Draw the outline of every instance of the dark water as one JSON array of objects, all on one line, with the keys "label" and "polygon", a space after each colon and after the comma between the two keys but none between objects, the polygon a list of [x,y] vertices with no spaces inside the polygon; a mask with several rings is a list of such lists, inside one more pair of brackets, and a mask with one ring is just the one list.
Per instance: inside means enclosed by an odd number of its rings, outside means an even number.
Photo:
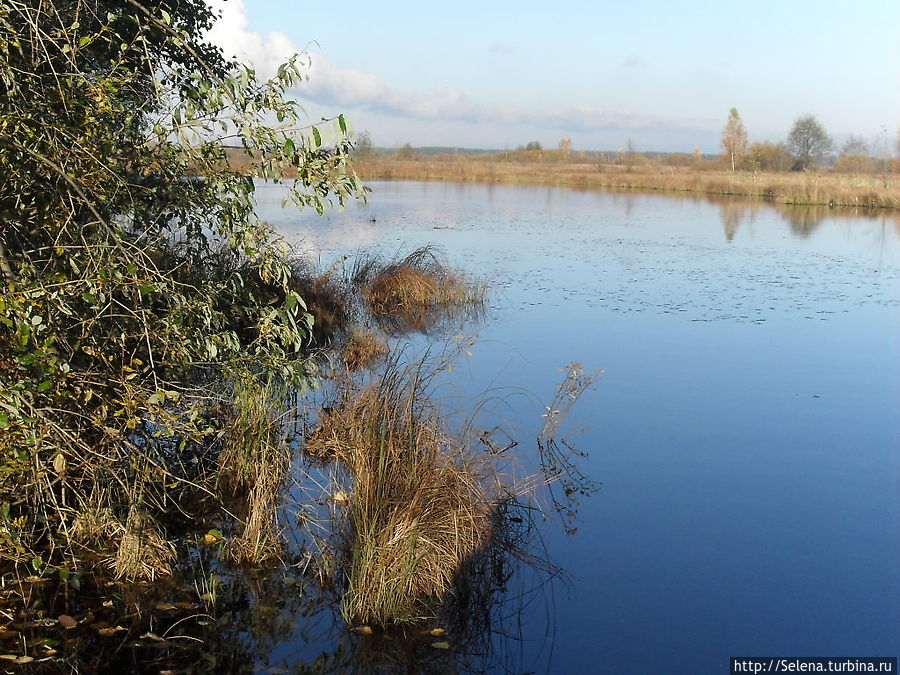
[{"label": "dark water", "polygon": [[[577,535],[569,536],[549,521],[543,533],[550,558],[565,569],[569,579],[526,605],[516,619],[521,640],[505,646],[507,670],[564,673],[727,672],[729,656],[768,655],[896,656],[900,651],[898,450],[900,446],[900,224],[886,215],[867,216],[824,209],[789,210],[751,202],[697,200],[633,194],[585,193],[556,188],[416,183],[373,183],[369,202],[321,217],[281,206],[281,187],[258,186],[259,215],[277,225],[298,252],[309,252],[325,264],[360,246],[376,246],[391,254],[430,242],[442,247],[451,263],[491,281],[490,319],[478,329],[478,342],[452,375],[452,388],[466,396],[490,393],[497,413],[519,439],[533,438],[565,365],[575,360],[606,374],[581,401],[567,433],[590,456],[582,467],[603,489],[581,505]],[[293,648],[309,655],[318,648],[314,643]]]}]

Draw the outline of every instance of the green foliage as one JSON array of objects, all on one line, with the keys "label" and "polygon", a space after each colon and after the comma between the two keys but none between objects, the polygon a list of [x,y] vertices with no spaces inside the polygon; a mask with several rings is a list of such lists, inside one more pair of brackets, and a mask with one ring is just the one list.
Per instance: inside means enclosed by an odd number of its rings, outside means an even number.
[{"label": "green foliage", "polygon": [[318,126],[304,126],[303,110],[284,93],[302,81],[297,57],[282,66],[270,82],[258,82],[252,69],[229,62],[201,37],[214,16],[202,0],[114,0],[36,3],[0,0],[0,80],[6,95],[0,98],[0,220],[0,429],[0,500],[14,505],[3,519],[9,541],[0,543],[0,555],[18,559],[37,547],[69,546],[72,523],[98,489],[114,495],[108,503],[121,522],[128,503],[161,495],[174,478],[185,478],[177,457],[228,435],[223,409],[233,405],[232,394],[241,380],[305,387],[310,374],[304,351],[312,320],[291,284],[285,251],[268,225],[258,222],[253,210],[253,182],[227,168],[223,145],[238,145],[257,160],[262,176],[279,181],[296,174],[290,193],[296,203],[322,211],[334,199],[341,202],[363,191],[346,162],[351,143],[344,117]]}]

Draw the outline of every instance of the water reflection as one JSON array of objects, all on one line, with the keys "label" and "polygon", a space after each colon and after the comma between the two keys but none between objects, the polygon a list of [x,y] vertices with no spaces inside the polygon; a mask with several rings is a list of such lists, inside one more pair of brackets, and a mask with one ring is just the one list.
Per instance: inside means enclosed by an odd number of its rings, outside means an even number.
[{"label": "water reflection", "polygon": [[719,215],[724,229],[726,241],[732,242],[740,226],[746,222],[752,222],[755,218],[759,209],[759,202],[749,202],[745,200],[737,200],[727,197],[713,197],[708,200],[719,205]]},{"label": "water reflection", "polygon": [[783,205],[780,210],[786,221],[789,223],[792,234],[801,237],[808,237],[821,225],[825,218],[833,214],[833,209],[824,205]]}]

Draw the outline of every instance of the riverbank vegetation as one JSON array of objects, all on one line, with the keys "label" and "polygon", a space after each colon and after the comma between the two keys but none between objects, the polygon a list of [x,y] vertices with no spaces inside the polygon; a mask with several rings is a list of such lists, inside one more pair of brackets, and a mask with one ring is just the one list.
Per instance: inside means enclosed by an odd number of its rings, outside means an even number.
[{"label": "riverbank vegetation", "polygon": [[[165,571],[176,504],[214,494],[206,479],[218,472],[250,495],[281,461],[274,432],[285,390],[309,386],[313,362],[304,355],[314,320],[290,282],[291,270],[285,251],[270,228],[253,215],[252,183],[224,167],[221,134],[233,133],[260,158],[272,179],[299,173],[289,192],[296,202],[317,208],[361,194],[361,187],[347,165],[348,140],[341,120],[334,120],[335,144],[326,147],[283,92],[301,81],[296,62],[286,64],[270,82],[258,82],[250,70],[229,62],[200,38],[213,16],[201,1],[149,9],[140,3],[114,0],[101,5],[3,2],[4,37],[0,74],[9,92],[0,105],[0,159],[5,177],[0,200],[4,223],[0,245],[2,261],[0,403],[0,503],[4,504],[0,559],[21,575],[82,573],[85,549],[120,578],[134,579]],[[271,116],[284,120],[276,129],[265,123]],[[251,415],[249,405],[265,400]]]},{"label": "riverbank vegetation", "polygon": [[[237,141],[262,176],[287,183],[294,203],[319,210],[366,194],[348,163],[351,141],[344,117],[311,126],[284,92],[302,82],[296,59],[282,66],[271,81],[260,82],[251,70],[228,61],[202,38],[214,16],[201,0],[148,6],[139,0],[64,3],[0,0],[0,76],[8,93],[0,102],[0,215],[0,642],[4,659],[14,666],[38,662],[50,670],[252,670],[259,646],[284,633],[267,608],[276,596],[300,613],[340,602],[347,621],[384,625],[437,616],[477,598],[489,613],[512,527],[523,546],[522,518],[506,519],[514,505],[486,489],[495,476],[484,459],[446,427],[421,389],[428,367],[388,369],[360,388],[358,370],[387,352],[389,335],[430,330],[480,310],[486,288],[452,269],[429,247],[391,260],[367,254],[321,271],[291,258],[271,227],[254,216],[252,182],[228,163],[222,141]],[[324,367],[340,397],[337,407],[316,411],[303,395],[323,382]],[[342,498],[300,468],[311,462],[346,478]],[[343,509],[335,520],[317,511],[325,498]],[[330,458],[317,452],[315,439],[327,436]],[[309,437],[302,430],[312,418],[318,431]],[[210,648],[183,648],[203,640]],[[292,601],[278,595],[290,586]]]},{"label": "riverbank vegetation", "polygon": [[[784,143],[751,142],[738,110],[732,107],[722,131],[722,155],[703,155],[698,148],[691,153],[638,152],[632,139],[623,148],[613,152],[574,150],[570,138],[561,138],[556,149],[545,149],[535,140],[512,150],[498,151],[439,148],[414,149],[408,144],[394,149],[376,148],[367,132],[359,134],[353,157],[355,168],[368,180],[443,180],[467,182],[560,185],[581,189],[605,189],[685,192],[697,194],[757,197],[787,205],[818,205],[900,209],[900,158],[893,158],[883,136],[871,143],[858,136],[850,136],[834,157],[834,142],[812,114],[798,117]],[[235,158],[235,165],[252,172],[254,167]],[[900,156],[900,135],[896,150]]]},{"label": "riverbank vegetation", "polygon": [[[749,168],[754,161],[766,164],[770,160],[753,160],[756,152],[760,157],[769,154],[769,148],[751,146],[746,168],[733,172],[717,159],[698,158],[688,155],[649,156],[636,153],[630,157],[613,153],[571,153],[567,158],[560,150],[516,151],[478,155],[445,154],[398,157],[391,153],[378,154],[365,159],[354,159],[354,167],[365,180],[418,180],[565,186],[577,189],[603,189],[680,192],[685,193],[757,197],[784,204],[845,206],[895,209],[900,208],[900,172],[853,172],[825,169],[797,172]],[[777,159],[781,151],[776,148],[774,161],[790,168],[790,158]]]}]

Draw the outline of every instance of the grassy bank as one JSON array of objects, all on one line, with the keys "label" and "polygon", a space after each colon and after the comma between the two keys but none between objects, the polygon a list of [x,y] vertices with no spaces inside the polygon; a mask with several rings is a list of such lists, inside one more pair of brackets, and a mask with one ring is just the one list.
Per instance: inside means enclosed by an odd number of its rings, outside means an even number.
[{"label": "grassy bank", "polygon": [[547,153],[547,159],[537,156],[528,160],[506,158],[501,154],[476,157],[449,155],[425,158],[421,157],[403,158],[380,156],[355,160],[355,169],[363,180],[413,180],[521,184],[559,185],[580,189],[622,189],[761,197],[781,203],[900,209],[900,174],[850,174],[830,172],[734,172],[712,169],[641,164],[636,166],[556,161]]}]

